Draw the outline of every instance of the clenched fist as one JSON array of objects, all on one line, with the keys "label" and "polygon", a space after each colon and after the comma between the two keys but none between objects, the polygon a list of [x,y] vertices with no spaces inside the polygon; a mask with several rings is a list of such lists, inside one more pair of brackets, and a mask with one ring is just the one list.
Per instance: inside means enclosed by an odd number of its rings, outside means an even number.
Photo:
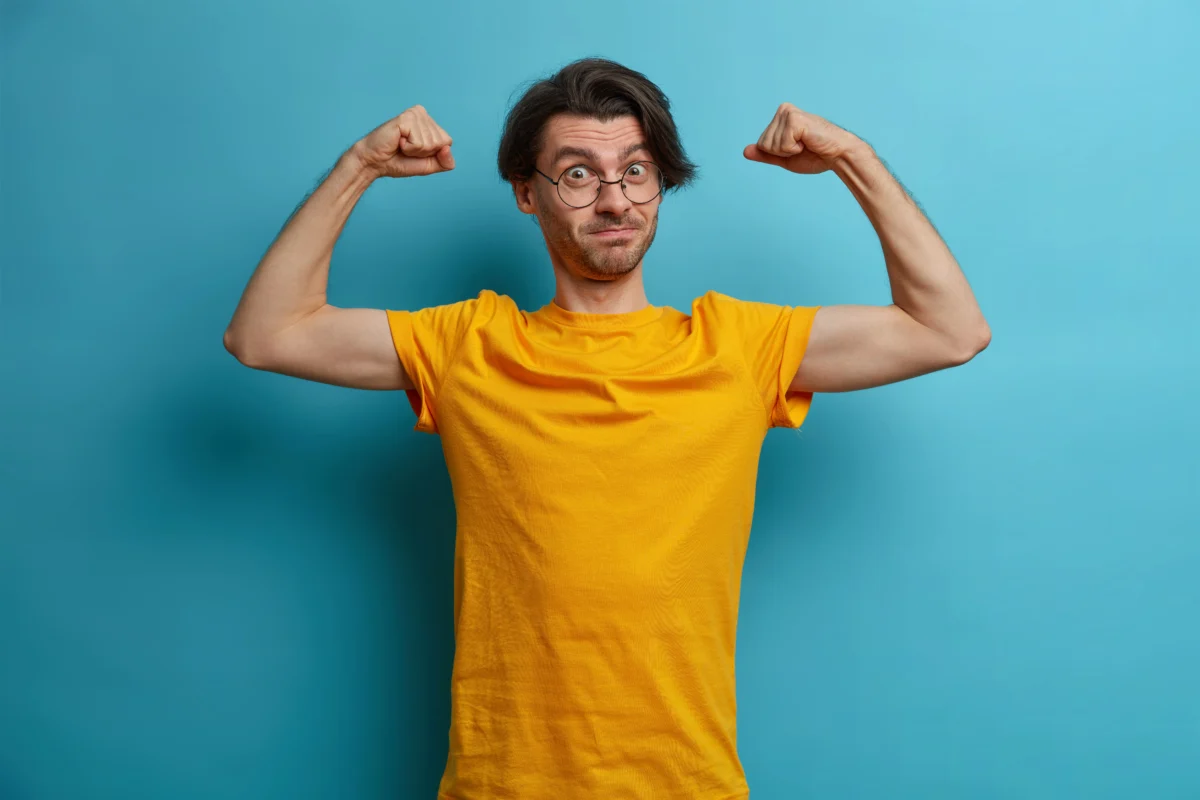
[{"label": "clenched fist", "polygon": [[745,146],[743,154],[747,159],[779,166],[796,173],[815,174],[829,170],[835,162],[850,150],[865,144],[859,137],[816,115],[804,111],[786,102],[779,106],[772,120],[754,145]]},{"label": "clenched fist", "polygon": [[422,105],[414,105],[396,117],[382,124],[353,146],[353,150],[364,166],[378,177],[413,177],[448,171],[455,167],[451,149],[452,139],[429,115]]}]

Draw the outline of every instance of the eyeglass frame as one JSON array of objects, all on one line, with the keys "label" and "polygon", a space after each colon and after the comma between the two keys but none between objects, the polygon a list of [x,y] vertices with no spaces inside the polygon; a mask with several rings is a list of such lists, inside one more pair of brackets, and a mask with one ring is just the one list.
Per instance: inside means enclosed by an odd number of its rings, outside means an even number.
[{"label": "eyeglass frame", "polygon": [[[533,168],[536,172],[544,177],[552,184],[556,186],[556,192],[564,204],[573,209],[587,208],[596,202],[603,190],[604,184],[622,184],[621,192],[632,204],[641,205],[651,202],[663,194],[665,183],[665,177],[660,166],[654,162],[646,159],[641,159],[629,164],[622,173],[622,177],[614,181],[606,181],[600,177],[599,172],[586,164],[580,163],[573,164],[565,168],[560,174],[558,180],[554,180],[535,166]],[[595,173],[600,185],[594,198],[583,206],[573,206],[563,198],[559,186],[563,175],[568,171],[580,165]],[[659,172],[659,191],[647,201],[633,201],[626,192],[624,187],[625,177],[629,169],[641,163],[652,164]]]}]

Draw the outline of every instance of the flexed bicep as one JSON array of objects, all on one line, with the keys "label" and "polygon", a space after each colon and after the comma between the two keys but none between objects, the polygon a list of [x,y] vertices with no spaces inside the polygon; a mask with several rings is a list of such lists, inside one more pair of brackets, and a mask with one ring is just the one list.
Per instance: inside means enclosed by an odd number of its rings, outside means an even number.
[{"label": "flexed bicep", "polygon": [[791,391],[840,392],[864,389],[896,382],[964,363],[973,355],[956,348],[955,343],[940,333],[920,323],[896,305],[879,306],[863,305],[834,305],[821,307],[814,318],[806,350],[790,386]]}]

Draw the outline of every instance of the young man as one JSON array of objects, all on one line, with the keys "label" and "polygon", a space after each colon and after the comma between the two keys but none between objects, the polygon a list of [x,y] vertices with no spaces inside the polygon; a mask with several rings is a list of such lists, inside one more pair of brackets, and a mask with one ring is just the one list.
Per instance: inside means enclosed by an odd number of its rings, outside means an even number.
[{"label": "young man", "polygon": [[539,222],[557,282],[554,300],[530,313],[490,289],[457,303],[411,311],[337,308],[326,302],[327,271],[335,241],[358,199],[376,177],[417,177],[454,168],[450,138],[420,105],[412,107],[357,142],[287,224],[252,276],[225,336],[226,347],[248,366],[338,385],[406,391],[420,430],[441,435],[457,508],[454,610],[456,640],[449,753],[438,796],[444,800],[495,798],[746,798],[749,792],[736,749],[735,642],[741,574],[751,523],[759,452],[769,427],[800,427],[815,394],[873,387],[965,363],[988,344],[990,331],[957,263],[932,226],[864,140],[786,102],[744,157],[806,175],[833,169],[856,197],[880,236],[895,303],[887,306],[792,306],[743,301],[712,291],[694,300],[689,313],[647,303],[642,261],[654,238],[662,195],[694,178],[662,92],[644,76],[611,61],[584,58],[531,88],[509,113],[499,152],[500,175],[511,183],[518,208]]}]

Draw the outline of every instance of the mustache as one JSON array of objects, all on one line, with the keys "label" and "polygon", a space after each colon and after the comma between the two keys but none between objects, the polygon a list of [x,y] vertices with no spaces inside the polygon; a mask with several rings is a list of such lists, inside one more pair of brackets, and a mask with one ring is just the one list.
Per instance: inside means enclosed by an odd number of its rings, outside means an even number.
[{"label": "mustache", "polygon": [[584,230],[583,233],[594,233],[621,228],[628,228],[638,230],[642,227],[636,222],[632,220],[624,222],[606,223]]}]

